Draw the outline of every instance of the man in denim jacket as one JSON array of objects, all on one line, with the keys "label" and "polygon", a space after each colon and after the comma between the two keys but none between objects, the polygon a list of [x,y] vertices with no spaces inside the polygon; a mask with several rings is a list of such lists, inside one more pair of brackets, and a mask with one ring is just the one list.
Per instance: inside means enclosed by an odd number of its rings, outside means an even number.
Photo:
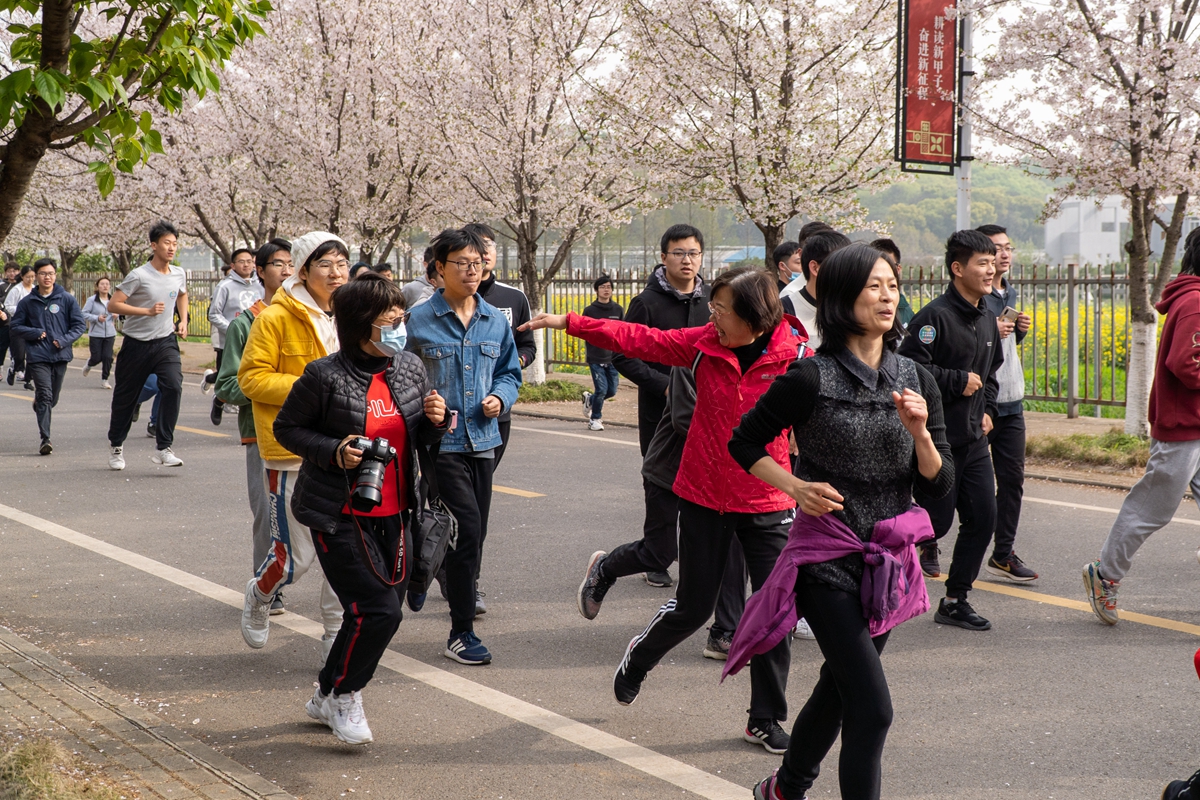
[{"label": "man in denim jacket", "polygon": [[435,467],[441,496],[459,523],[457,546],[446,553],[445,570],[452,625],[445,656],[467,665],[489,664],[492,656],[472,630],[476,611],[476,577],[487,530],[496,448],[502,443],[497,418],[514,404],[523,378],[512,331],[505,315],[476,295],[482,276],[483,241],[469,230],[447,229],[433,239],[435,267],[445,286],[412,311],[407,322],[407,348],[422,358],[432,386],[445,398],[447,411],[458,416],[443,439]]}]

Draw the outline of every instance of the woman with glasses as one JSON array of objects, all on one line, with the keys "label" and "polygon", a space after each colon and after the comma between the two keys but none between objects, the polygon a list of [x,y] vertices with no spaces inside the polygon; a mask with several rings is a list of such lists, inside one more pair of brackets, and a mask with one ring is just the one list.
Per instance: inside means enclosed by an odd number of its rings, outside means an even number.
[{"label": "woman with glasses", "polygon": [[[632,357],[694,370],[697,400],[674,487],[679,503],[679,578],[675,597],[661,608],[645,630],[631,641],[613,679],[616,699],[625,706],[635,702],[647,673],[674,647],[700,629],[714,612],[733,537],[739,539],[755,591],[767,578],[787,540],[788,527],[795,517],[795,502],[790,496],[745,473],[730,456],[726,446],[735,425],[798,356],[806,338],[798,321],[784,316],[773,279],[758,268],[745,267],[724,272],[711,284],[711,322],[703,327],[662,331],[632,323],[570,315],[538,315],[527,327],[563,329],[587,342]],[[744,738],[774,753],[784,753],[789,739],[778,723],[787,718],[786,685],[791,654],[786,638],[751,662],[751,703]],[[578,596],[580,607],[600,601],[611,582],[602,569],[604,552],[594,554]],[[786,470],[789,456],[786,433],[781,431],[766,446],[771,458]]]},{"label": "woman with glasses", "polygon": [[[299,580],[318,561],[311,535],[294,517],[291,499],[302,458],[278,442],[272,425],[292,388],[308,364],[340,349],[330,300],[334,291],[347,282],[349,273],[348,248],[343,240],[331,233],[316,230],[291,241],[291,257],[299,271],[285,281],[250,328],[236,378],[244,396],[250,400],[269,503],[272,541],[268,554],[246,586],[241,631],[246,645],[258,650],[268,642],[270,606],[279,590]],[[325,630],[322,659],[326,657],[342,624],[342,609],[335,593],[322,577],[321,614]]]},{"label": "woman with glasses", "polygon": [[[444,434],[445,401],[431,389],[421,359],[405,351],[404,298],[399,286],[383,276],[370,272],[336,290],[332,298],[341,350],[308,365],[288,396],[273,426],[280,443],[303,458],[294,495],[296,519],[309,527],[324,574],[347,612],[320,674],[317,687],[306,708],[308,715],[327,724],[341,742],[362,745],[373,740],[360,697],[402,620],[402,601],[412,568],[412,527],[419,502],[417,446],[430,446]],[[387,462],[374,496],[365,501],[350,489],[359,480],[364,451],[357,440],[361,437],[369,441],[386,440],[396,455]]]},{"label": "woman with glasses", "polygon": [[[446,595],[450,606],[451,627],[444,656],[467,665],[490,664],[492,655],[473,631],[477,598],[476,575],[489,517],[496,449],[501,445],[498,417],[515,403],[522,376],[512,329],[503,313],[476,295],[482,279],[484,243],[476,233],[465,229],[447,229],[433,239],[434,264],[445,285],[410,313],[407,348],[422,358],[432,386],[444,397],[451,418],[448,432],[442,440],[435,466],[441,496],[459,523],[457,544],[445,558]],[[410,607],[418,611],[426,598],[409,594]]]}]

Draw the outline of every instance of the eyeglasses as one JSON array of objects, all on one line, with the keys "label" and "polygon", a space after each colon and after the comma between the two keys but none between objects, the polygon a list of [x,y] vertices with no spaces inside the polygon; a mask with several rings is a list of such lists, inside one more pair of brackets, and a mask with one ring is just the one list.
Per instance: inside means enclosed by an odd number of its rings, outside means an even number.
[{"label": "eyeglasses", "polygon": [[732,311],[723,310],[716,307],[710,302],[708,305],[708,309],[712,318],[717,319],[732,314]]},{"label": "eyeglasses", "polygon": [[323,271],[337,271],[348,272],[351,264],[346,260],[333,261],[327,260],[322,260],[314,263],[313,267]]},{"label": "eyeglasses", "polygon": [[453,264],[462,273],[481,272],[483,264],[481,260],[472,261],[464,260],[443,262],[448,265]]},{"label": "eyeglasses", "polygon": [[700,260],[703,254],[702,251],[691,250],[689,251],[682,251],[676,250],[668,253],[671,256],[677,260],[681,261],[694,260]]},{"label": "eyeglasses", "polygon": [[254,260],[250,258],[240,258],[232,262],[233,264],[237,264],[245,266],[253,265]]},{"label": "eyeglasses", "polygon": [[1005,245],[1001,246],[997,246],[997,254],[1006,253],[1010,253],[1014,252],[1014,247],[1010,245]]},{"label": "eyeglasses", "polygon": [[403,313],[391,323],[386,325],[374,325],[372,326],[381,330],[398,330],[401,326],[405,324],[408,318],[408,312],[401,312]]},{"label": "eyeglasses", "polygon": [[288,268],[292,268],[294,265],[292,261],[273,260],[268,262],[265,266],[278,269]]}]

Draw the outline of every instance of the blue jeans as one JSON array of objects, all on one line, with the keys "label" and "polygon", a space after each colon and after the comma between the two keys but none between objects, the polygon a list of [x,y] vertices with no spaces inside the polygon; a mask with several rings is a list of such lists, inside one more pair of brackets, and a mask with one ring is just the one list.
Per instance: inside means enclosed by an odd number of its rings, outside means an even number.
[{"label": "blue jeans", "polygon": [[591,419],[598,420],[602,418],[602,409],[605,400],[610,399],[616,395],[618,390],[619,375],[614,365],[610,364],[589,364],[594,387],[594,391],[591,403]]},{"label": "blue jeans", "polygon": [[161,402],[161,396],[159,392],[158,385],[157,375],[151,374],[147,379],[141,391],[137,405],[139,405],[153,398],[153,404],[149,422],[152,424],[156,423]]}]

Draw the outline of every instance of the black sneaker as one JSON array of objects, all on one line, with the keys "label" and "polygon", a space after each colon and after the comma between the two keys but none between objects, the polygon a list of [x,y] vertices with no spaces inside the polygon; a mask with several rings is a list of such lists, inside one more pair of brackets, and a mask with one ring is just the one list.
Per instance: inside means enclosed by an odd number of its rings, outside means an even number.
[{"label": "black sneaker", "polygon": [[1028,582],[1038,579],[1038,574],[1026,566],[1014,552],[1010,554],[1008,558],[1002,561],[996,559],[994,555],[987,560],[986,569],[988,573],[1016,582]]},{"label": "black sneaker", "polygon": [[269,615],[273,616],[282,615],[285,611],[284,600],[281,592],[275,595],[270,606]]},{"label": "black sneaker", "polygon": [[631,705],[636,701],[642,684],[646,676],[646,671],[635,666],[630,663],[630,656],[636,637],[630,642],[623,659],[615,672],[613,685],[615,698],[619,703],[626,706]]},{"label": "black sneaker", "polygon": [[748,742],[760,745],[773,754],[782,754],[786,752],[790,740],[789,736],[774,719],[762,719],[750,718],[744,733],[744,739]]},{"label": "black sneaker", "polygon": [[673,580],[668,572],[664,570],[662,571],[651,571],[645,573],[645,580],[647,584],[657,587],[671,587],[673,584]]},{"label": "black sneaker", "polygon": [[214,396],[210,412],[210,420],[214,426],[220,426],[222,421],[222,417],[225,403]]},{"label": "black sneaker", "polygon": [[46,439],[41,442],[39,451],[40,455],[45,456],[52,454],[53,450],[53,446],[50,440]]},{"label": "black sneaker", "polygon": [[710,628],[710,630],[705,647],[703,651],[703,657],[712,659],[726,661],[728,658],[729,651],[732,643],[732,638],[730,634],[715,630]]},{"label": "black sneaker", "polygon": [[579,588],[577,595],[577,605],[582,616],[590,621],[596,617],[607,592],[616,581],[603,576],[601,565],[606,555],[606,551],[597,551],[591,556],[584,579]]},{"label": "black sneaker", "polygon": [[936,578],[941,576],[939,559],[940,549],[936,543],[925,544],[918,546],[920,567],[925,576],[932,578]]},{"label": "black sneaker", "polygon": [[133,414],[131,418],[131,422],[137,422],[140,416],[140,403],[134,406]]},{"label": "black sneaker", "polygon": [[146,434],[148,438],[157,439],[156,428],[156,424],[153,420],[147,423]]},{"label": "black sneaker", "polygon": [[31,381],[27,380],[24,383],[24,389],[30,391],[35,391],[35,386]]},{"label": "black sneaker", "polygon": [[934,617],[936,623],[961,627],[969,630],[984,631],[992,629],[991,623],[977,613],[965,599],[954,602],[947,602],[948,598],[943,598],[940,602]]},{"label": "black sneaker", "polygon": [[478,584],[476,581],[475,588],[475,610],[476,616],[482,615],[487,613],[487,607],[483,599],[487,594],[478,588]]},{"label": "black sneaker", "polygon": [[13,386],[15,381],[15,373],[14,369],[10,368],[7,374],[7,382],[9,386]]},{"label": "black sneaker", "polygon": [[1161,796],[1162,800],[1200,800],[1200,771],[1196,771],[1188,780],[1178,780],[1170,782],[1164,790]]}]

